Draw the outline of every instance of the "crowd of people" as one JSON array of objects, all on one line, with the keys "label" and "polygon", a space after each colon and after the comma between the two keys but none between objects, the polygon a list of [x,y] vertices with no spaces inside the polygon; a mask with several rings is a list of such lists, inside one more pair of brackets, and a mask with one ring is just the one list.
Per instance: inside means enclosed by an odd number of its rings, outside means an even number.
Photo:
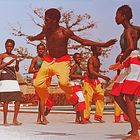
[{"label": "crowd of people", "polygon": [[[102,52],[102,48],[109,47],[116,43],[117,39],[112,39],[106,42],[98,42],[82,38],[74,34],[74,32],[67,28],[65,28],[59,25],[61,14],[59,10],[54,8],[52,8],[45,11],[45,22],[41,32],[35,36],[28,36],[27,39],[31,41],[46,39],[46,47],[42,44],[37,45],[37,56],[33,58],[29,69],[29,73],[34,73],[34,78],[33,83],[39,103],[38,110],[38,114],[37,123],[45,125],[49,122],[46,117],[50,111],[53,105],[53,99],[50,99],[48,95],[48,88],[51,83],[52,76],[56,75],[58,79],[58,83],[60,87],[66,94],[67,99],[70,101],[73,106],[76,113],[75,123],[85,124],[86,123],[91,123],[90,117],[92,100],[93,100],[96,108],[94,119],[95,120],[101,123],[105,122],[102,117],[103,117],[104,107],[104,92],[101,83],[100,78],[107,82],[111,79],[107,76],[100,74],[100,61],[99,57]],[[114,83],[112,88],[111,93],[115,100],[115,105],[117,104],[122,110],[125,114],[126,120],[130,122],[132,130],[127,133],[131,134],[124,139],[127,140],[131,139],[136,140],[140,139],[139,138],[138,129],[140,128],[140,124],[136,117],[135,97],[140,95],[140,52],[137,47],[138,41],[140,37],[140,27],[131,24],[130,20],[132,19],[132,12],[131,8],[127,5],[123,5],[117,9],[116,15],[115,19],[117,24],[123,26],[124,30],[120,38],[120,44],[121,52],[117,58],[116,64],[110,65],[110,70],[117,70],[117,75],[114,79]],[[0,101],[3,102],[3,107],[4,119],[3,124],[8,125],[7,119],[8,105],[9,101],[15,101],[15,108],[13,120],[13,125],[22,125],[17,119],[20,106],[20,102],[22,98],[15,72],[19,70],[19,64],[18,57],[12,53],[13,48],[14,50],[15,43],[12,39],[8,39],[5,44],[6,52],[0,54],[0,68],[1,72],[0,79],[1,84],[0,87]],[[68,53],[68,49],[67,47],[69,39],[71,39],[85,46],[89,46],[92,53],[92,56],[88,60],[87,64],[87,68],[82,68],[81,64],[82,54],[78,52],[73,55],[74,64],[71,66],[71,58]],[[120,113],[119,115],[115,114],[115,122],[119,122]]]}]

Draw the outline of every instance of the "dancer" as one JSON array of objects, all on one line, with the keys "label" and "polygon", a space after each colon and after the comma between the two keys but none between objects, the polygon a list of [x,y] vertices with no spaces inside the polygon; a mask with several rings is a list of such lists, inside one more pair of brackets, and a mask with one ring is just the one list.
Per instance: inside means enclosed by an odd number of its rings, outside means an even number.
[{"label": "dancer", "polygon": [[[125,121],[129,121],[129,120],[128,116],[124,113],[116,101],[114,101],[114,119],[115,123],[119,123],[121,119],[121,114],[123,113],[124,122]],[[116,80],[120,73],[120,69],[117,70],[117,75],[115,76],[114,81]],[[121,55],[118,55],[116,59],[116,63],[121,59]],[[124,98],[125,98],[125,97],[124,96]]]},{"label": "dancer", "polygon": [[[116,70],[121,69],[121,71],[118,77],[114,83],[111,93],[115,98],[115,99],[124,112],[128,115],[130,121],[131,127],[132,128],[131,135],[125,138],[125,140],[129,140],[131,139],[136,140],[140,139],[139,137],[138,130],[139,124],[136,118],[136,117],[135,96],[139,96],[140,94],[140,68],[139,52],[137,49],[137,43],[140,37],[140,27],[132,25],[130,22],[130,21],[132,18],[132,12],[131,8],[127,5],[124,5],[119,8],[118,9],[116,13],[116,22],[119,26],[120,24],[124,27],[124,31],[122,35],[121,34],[120,43],[122,52],[121,53],[121,57],[120,61],[116,64],[110,66],[111,71],[112,70]],[[123,96],[125,95],[126,102],[124,101]]]},{"label": "dancer", "polygon": [[86,120],[90,121],[90,113],[91,109],[92,99],[93,98],[95,104],[96,110],[94,117],[94,120],[99,121],[101,123],[106,122],[102,119],[104,108],[104,93],[101,84],[100,80],[97,78],[101,78],[107,81],[107,82],[111,79],[108,77],[100,74],[100,61],[98,57],[101,55],[101,48],[99,47],[91,47],[92,55],[89,59],[88,62],[87,66],[88,70],[88,74],[86,78],[85,77],[84,86],[84,92],[85,96],[86,108],[84,111],[84,115]]},{"label": "dancer", "polygon": [[[34,74],[33,78],[34,80],[41,66],[44,59],[44,57],[46,54],[46,48],[43,44],[39,44],[38,46],[37,44],[37,56],[32,59],[29,69],[29,73],[33,73]],[[50,111],[53,105],[53,100],[50,98],[49,97],[46,104],[46,108],[45,115],[49,115],[48,114]],[[41,112],[40,107],[40,100],[38,96],[37,91],[36,93],[37,97],[39,101],[38,114],[37,120],[37,124],[42,124]]]},{"label": "dancer", "polygon": [[15,101],[15,105],[13,121],[13,125],[20,125],[23,123],[20,123],[17,119],[19,111],[21,98],[21,94],[18,82],[16,78],[16,74],[15,71],[19,71],[19,62],[16,55],[12,53],[13,50],[15,45],[15,41],[11,39],[7,39],[6,43],[5,41],[5,46],[6,52],[0,54],[0,70],[3,70],[1,71],[0,80],[0,101],[4,103],[3,106],[4,119],[3,123],[5,126],[9,125],[7,121],[8,103],[12,101]]},{"label": "dancer", "polygon": [[43,123],[47,125],[47,121],[45,116],[44,115],[44,107],[48,97],[48,91],[47,87],[50,85],[52,76],[55,75],[58,77],[58,82],[61,89],[65,91],[65,93],[70,94],[74,94],[74,90],[78,90],[72,86],[71,85],[69,81],[70,65],[70,57],[68,54],[67,44],[69,39],[72,39],[86,46],[92,46],[107,47],[113,45],[116,41],[116,39],[109,40],[109,41],[105,43],[101,43],[92,41],[85,39],[83,39],[77,36],[71,31],[70,30],[60,26],[59,21],[61,17],[60,11],[56,9],[52,8],[48,9],[45,13],[45,24],[43,28],[41,33],[35,36],[29,36],[28,38],[30,41],[39,40],[46,38],[47,46],[49,54],[45,57],[45,58],[34,82],[34,86],[39,95],[41,102],[41,109],[43,117]]},{"label": "dancer", "polygon": [[[71,68],[70,73],[70,77],[72,81],[75,86],[77,85],[78,86],[82,86],[82,81],[84,78],[84,70],[81,66],[82,55],[79,53],[75,53],[73,56],[74,63]],[[81,96],[81,98],[84,100],[79,101],[79,104],[83,104],[83,108],[79,110],[76,111],[76,116],[75,123],[86,123],[84,117],[84,110],[82,109],[85,109],[85,101],[84,96],[82,91],[77,93],[79,94],[80,92]],[[72,96],[71,100],[72,102],[76,101],[75,99],[77,98],[74,96]],[[73,101],[72,100],[73,98]]]}]

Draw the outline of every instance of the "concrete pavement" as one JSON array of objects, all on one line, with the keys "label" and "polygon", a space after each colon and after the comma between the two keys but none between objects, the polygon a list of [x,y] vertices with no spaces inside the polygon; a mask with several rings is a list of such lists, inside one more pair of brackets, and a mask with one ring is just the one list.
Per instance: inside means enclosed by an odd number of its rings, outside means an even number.
[{"label": "concrete pavement", "polygon": [[[112,113],[103,115],[103,119],[107,122],[103,123],[99,123],[94,121],[93,118],[93,114],[91,114],[91,118],[92,124],[74,124],[75,114],[71,112],[53,112],[49,114],[47,118],[50,123],[46,125],[44,125],[36,124],[37,113],[29,112],[31,113],[19,113],[19,119],[23,124],[20,126],[15,126],[11,124],[10,126],[3,126],[2,123],[3,115],[1,110],[0,113],[0,139],[3,140],[114,140],[121,140],[127,133],[130,129],[130,127],[129,123],[124,122],[120,123],[114,123],[113,117]],[[8,120],[10,124],[12,122],[13,112],[8,112]],[[140,119],[140,115],[137,115],[138,119]]]}]

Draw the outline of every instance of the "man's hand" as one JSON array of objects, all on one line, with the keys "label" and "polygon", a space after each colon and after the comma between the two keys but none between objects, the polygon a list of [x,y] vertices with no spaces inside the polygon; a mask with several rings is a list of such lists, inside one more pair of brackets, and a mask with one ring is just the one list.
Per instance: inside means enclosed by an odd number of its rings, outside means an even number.
[{"label": "man's hand", "polygon": [[117,63],[110,66],[109,69],[110,70],[116,71],[117,70],[121,69],[122,66],[120,62],[117,62]]},{"label": "man's hand", "polygon": [[34,36],[29,36],[26,38],[30,41],[34,41]]},{"label": "man's hand", "polygon": [[105,47],[108,47],[116,43],[117,41],[117,39],[112,39],[110,40],[105,43]]},{"label": "man's hand", "polygon": [[106,76],[103,76],[103,79],[107,81],[107,82],[110,81],[110,78]]}]

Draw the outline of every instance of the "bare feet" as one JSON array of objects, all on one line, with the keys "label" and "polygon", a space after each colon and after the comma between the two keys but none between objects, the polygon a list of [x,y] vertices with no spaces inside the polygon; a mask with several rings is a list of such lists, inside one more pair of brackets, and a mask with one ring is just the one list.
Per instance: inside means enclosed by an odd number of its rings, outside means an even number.
[{"label": "bare feet", "polygon": [[101,123],[105,123],[105,121],[100,118],[96,118],[93,120],[100,122]]},{"label": "bare feet", "polygon": [[75,119],[75,123],[78,124],[80,123],[80,120],[79,119]]},{"label": "bare feet", "polygon": [[44,117],[41,123],[41,124],[46,125],[50,122],[45,118],[47,117]]},{"label": "bare feet", "polygon": [[82,120],[81,119],[80,124],[86,124],[89,123],[85,120]]},{"label": "bare feet", "polygon": [[91,124],[92,122],[90,120],[86,120],[86,122]]},{"label": "bare feet", "polygon": [[42,121],[41,124],[46,125],[48,124],[48,121]]},{"label": "bare feet", "polygon": [[41,124],[42,123],[41,120],[37,120],[36,124]]},{"label": "bare feet", "polygon": [[6,122],[7,123],[3,123],[4,126],[9,126],[10,124]]},{"label": "bare feet", "polygon": [[138,136],[130,135],[132,136],[128,136],[122,139],[123,140],[140,140],[140,137]]},{"label": "bare feet", "polygon": [[[138,122],[138,129],[140,129],[140,122]],[[131,134],[132,132],[132,130],[127,133],[127,134]]]},{"label": "bare feet", "polygon": [[13,121],[13,125],[18,126],[18,125],[22,125],[22,123],[17,121]]}]

